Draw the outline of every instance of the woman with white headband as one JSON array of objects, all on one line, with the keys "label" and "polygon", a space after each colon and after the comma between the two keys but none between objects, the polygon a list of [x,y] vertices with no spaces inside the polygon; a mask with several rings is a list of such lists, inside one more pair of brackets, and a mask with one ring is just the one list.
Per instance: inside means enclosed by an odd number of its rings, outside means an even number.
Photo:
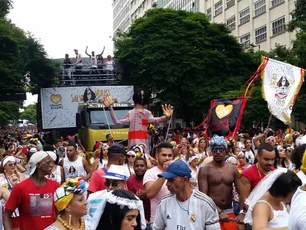
[{"label": "woman with white headband", "polygon": [[112,230],[136,230],[145,229],[146,225],[144,214],[143,204],[141,200],[132,193],[132,192],[121,189],[117,189],[110,192],[105,191],[105,192],[99,194],[99,197],[94,194],[89,195],[88,204],[89,215],[91,219],[91,226],[89,230],[103,229]]},{"label": "woman with white headband", "polygon": [[289,215],[286,205],[290,203],[293,195],[297,189],[301,184],[301,181],[296,174],[284,168],[280,168],[267,175],[253,190],[247,199],[245,203],[249,206],[244,221],[245,224],[252,225],[252,230],[271,229],[286,230],[288,229]]},{"label": "woman with white headband", "polygon": [[198,190],[198,179],[197,181],[198,169],[199,171],[197,164],[198,166],[198,161],[199,157],[198,154],[193,154],[189,157],[188,161],[188,165],[191,170],[191,176],[190,181],[191,187]]},{"label": "woman with white headband", "polygon": [[[25,177],[22,173],[18,173],[16,167],[16,158],[12,156],[8,156],[4,158],[3,158],[0,169],[1,174],[0,175],[0,186],[5,188],[9,190],[11,192],[14,186],[15,185],[25,179]],[[12,216],[12,225],[13,229],[19,229],[19,212],[17,208],[13,213]],[[4,206],[5,202],[3,199],[1,201]]]}]

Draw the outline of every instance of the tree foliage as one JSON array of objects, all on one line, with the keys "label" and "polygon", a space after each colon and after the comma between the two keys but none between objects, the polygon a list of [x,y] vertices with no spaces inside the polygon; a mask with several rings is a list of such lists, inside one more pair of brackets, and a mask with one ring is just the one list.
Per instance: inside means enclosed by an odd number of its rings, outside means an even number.
[{"label": "tree foliage", "polygon": [[35,124],[37,123],[37,115],[36,104],[31,104],[24,108],[24,109],[20,114],[20,118],[23,119],[28,120],[30,123]]},{"label": "tree foliage", "polygon": [[14,120],[17,120],[19,117],[19,113],[20,103],[16,102],[0,102],[0,125],[5,125]]},{"label": "tree foliage", "polygon": [[4,19],[4,17],[8,14],[10,9],[12,9],[13,5],[12,6],[12,1],[10,0],[0,0],[0,19]]},{"label": "tree foliage", "polygon": [[193,116],[202,119],[202,114],[208,112],[210,100],[221,97],[226,92],[230,90],[239,89],[244,82],[251,74],[250,68],[255,70],[258,65],[254,68],[254,63],[249,61],[249,54],[245,53],[235,37],[232,36],[226,26],[222,24],[209,23],[208,19],[204,14],[166,9],[155,9],[147,12],[145,16],[136,20],[127,34],[122,34],[115,42],[116,51],[115,56],[123,68],[123,79],[127,82],[132,83],[139,88],[146,88],[157,92],[157,97],[164,103],[170,103],[174,104],[177,113],[187,121],[190,121]]},{"label": "tree foliage", "polygon": [[[1,0],[0,3],[0,76],[0,94],[12,93],[29,91],[33,93],[38,93],[39,88],[44,87],[50,87],[54,83],[59,72],[59,64],[48,58],[46,53],[43,47],[37,39],[35,39],[33,35],[22,30],[5,18],[6,15],[12,7],[12,0]],[[24,75],[28,72],[30,72],[30,86],[26,86],[26,79]],[[6,115],[0,115],[0,120],[5,121]],[[22,103],[18,103],[17,111],[22,104]],[[6,105],[2,109],[6,113]]]}]

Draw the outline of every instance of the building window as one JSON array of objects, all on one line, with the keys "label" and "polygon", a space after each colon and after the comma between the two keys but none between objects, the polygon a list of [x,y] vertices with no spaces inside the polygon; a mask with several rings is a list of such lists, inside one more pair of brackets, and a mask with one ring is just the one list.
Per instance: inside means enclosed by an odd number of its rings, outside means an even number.
[{"label": "building window", "polygon": [[235,0],[227,0],[226,4],[227,6],[227,8],[229,8],[235,5]]},{"label": "building window", "polygon": [[215,7],[214,16],[216,16],[222,13],[223,8],[222,5],[222,0],[218,2],[213,6]]},{"label": "building window", "polygon": [[241,43],[243,47],[248,47],[246,46],[250,45],[250,34],[246,34],[248,35],[241,36],[240,39],[240,43]]},{"label": "building window", "polygon": [[257,44],[266,40],[267,36],[267,30],[266,26],[264,26],[260,28],[255,30],[255,40],[256,44]]},{"label": "building window", "polygon": [[282,33],[286,31],[285,16],[283,16],[283,17],[272,22],[272,35],[276,35]]},{"label": "building window", "polygon": [[209,8],[208,10],[207,8],[206,14],[209,20],[211,20],[212,15],[211,14],[211,8]]},{"label": "building window", "polygon": [[256,2],[255,1],[254,6],[255,12],[255,16],[257,16],[266,12],[266,0],[260,0]]},{"label": "building window", "polygon": [[235,29],[236,24],[235,20],[235,16],[233,16],[229,18],[226,23],[228,28],[230,29],[228,30],[232,30],[231,31]]},{"label": "building window", "polygon": [[249,7],[245,9],[241,11],[240,11],[239,15],[240,13],[240,24],[242,24],[246,23],[250,21],[250,9]]},{"label": "building window", "polygon": [[271,3],[272,8],[273,7],[278,5],[284,2],[284,0],[272,0]]}]

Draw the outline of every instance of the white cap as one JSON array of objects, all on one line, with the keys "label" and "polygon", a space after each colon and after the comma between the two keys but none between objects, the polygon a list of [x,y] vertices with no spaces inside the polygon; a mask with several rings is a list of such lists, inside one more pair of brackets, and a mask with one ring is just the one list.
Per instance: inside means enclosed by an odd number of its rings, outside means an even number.
[{"label": "white cap", "polygon": [[38,150],[34,147],[30,148],[29,152],[32,153],[36,153],[37,151]]},{"label": "white cap", "polygon": [[131,150],[127,152],[127,155],[137,156],[135,155],[137,154],[133,151]]},{"label": "white cap", "polygon": [[114,165],[112,164],[107,171],[105,176],[103,176],[104,178],[114,180],[118,180],[127,181],[130,175],[127,168],[123,165]]},{"label": "white cap", "polygon": [[53,160],[54,161],[56,161],[57,157],[56,153],[55,153],[52,151],[46,151],[48,154]]},{"label": "white cap", "polygon": [[34,153],[31,157],[29,161],[30,174],[28,175],[32,175],[35,171],[37,167],[37,163],[41,162],[43,159],[49,156],[47,152],[43,151],[39,151],[39,152]]}]

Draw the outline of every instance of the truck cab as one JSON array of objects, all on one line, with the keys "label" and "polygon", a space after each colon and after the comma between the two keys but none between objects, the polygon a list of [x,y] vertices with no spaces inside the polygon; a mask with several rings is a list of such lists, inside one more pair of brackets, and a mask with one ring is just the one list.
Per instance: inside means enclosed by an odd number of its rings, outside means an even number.
[{"label": "truck cab", "polygon": [[[103,104],[97,103],[86,103],[78,105],[78,111],[76,114],[76,123],[79,137],[87,150],[92,151],[96,141],[106,141],[106,135],[111,134],[117,142],[121,142],[122,144],[126,144],[128,137],[128,129],[129,125],[118,125],[114,124],[112,119],[108,110]],[[129,110],[133,109],[133,105],[129,103],[124,104],[114,104],[113,108],[117,118],[120,119],[124,117],[128,112]]]}]

